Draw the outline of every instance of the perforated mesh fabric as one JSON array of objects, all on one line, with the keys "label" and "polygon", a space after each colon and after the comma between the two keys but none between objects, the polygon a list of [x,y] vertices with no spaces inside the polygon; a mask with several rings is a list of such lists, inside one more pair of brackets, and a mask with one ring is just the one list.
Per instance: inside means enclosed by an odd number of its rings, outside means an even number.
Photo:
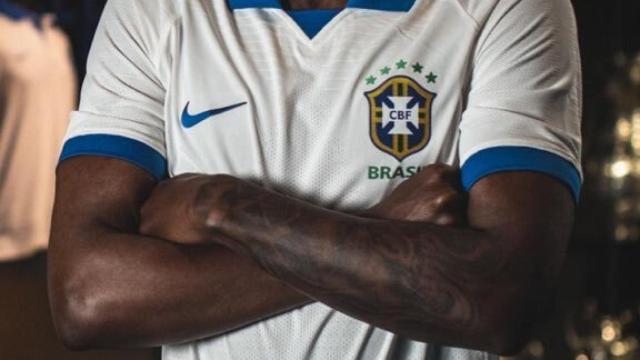
[{"label": "perforated mesh fabric", "polygon": [[[376,203],[420,167],[439,162],[459,166],[472,154],[486,148],[514,145],[549,151],[580,169],[579,103],[579,63],[575,50],[575,34],[569,0],[418,0],[409,12],[350,8],[341,12],[311,40],[282,9],[229,9],[225,0],[136,0],[111,0],[97,35],[81,108],[74,116],[68,137],[91,133],[109,133],[134,138],[165,156],[171,177],[185,173],[229,174],[251,180],[314,203],[344,211],[364,210]],[[496,359],[488,354],[467,350],[442,348],[404,339],[316,303],[216,338],[163,348],[165,360],[260,360],[267,359],[290,360],[384,360],[463,360]],[[401,78],[434,98],[431,106],[421,106],[425,144],[408,157],[399,156],[400,137],[387,142],[377,124],[378,103],[371,105],[368,95],[390,80],[396,86],[394,98],[400,94]],[[185,129],[180,118],[186,103],[193,114],[244,102],[247,104]]]}]

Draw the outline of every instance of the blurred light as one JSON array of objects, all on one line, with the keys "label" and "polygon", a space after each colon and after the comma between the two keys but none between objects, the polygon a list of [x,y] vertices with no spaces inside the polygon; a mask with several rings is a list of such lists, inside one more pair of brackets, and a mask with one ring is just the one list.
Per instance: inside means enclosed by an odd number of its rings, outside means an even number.
[{"label": "blurred light", "polygon": [[606,342],[610,342],[614,341],[618,339],[620,335],[620,324],[616,322],[609,320],[604,320],[601,324],[601,338]]},{"label": "blurred light", "polygon": [[593,355],[592,353],[593,360],[608,360],[608,353],[603,349],[605,348],[597,348],[593,350]]},{"label": "blurred light", "polygon": [[[631,164],[632,172],[633,175],[638,176],[640,177],[640,158],[638,157],[637,156]],[[637,150],[638,154],[639,156],[640,154],[640,148]]]},{"label": "blurred light", "polygon": [[632,128],[631,124],[629,120],[625,118],[620,118],[617,123],[616,128],[617,136],[621,139],[626,140],[630,138],[632,134]]},{"label": "blurred light", "polygon": [[615,329],[611,326],[607,326],[602,329],[602,333],[601,336],[604,341],[609,342],[613,341],[615,338]]},{"label": "blurred light", "polygon": [[577,356],[575,360],[589,360],[589,357],[588,356],[584,354],[581,354]]},{"label": "blurred light", "polygon": [[634,209],[634,203],[625,199],[621,199],[615,203],[615,210],[617,214],[621,214],[622,215],[628,213]]},{"label": "blurred light", "polygon": [[624,342],[618,341],[617,341],[613,343],[611,347],[611,351],[612,355],[617,356],[623,356],[627,354],[629,350],[627,346]]},{"label": "blurred light", "polygon": [[631,144],[633,148],[636,152],[640,150],[640,109],[634,109],[630,126],[631,128]]},{"label": "blurred light", "polygon": [[621,241],[625,241],[629,239],[631,234],[630,230],[628,226],[624,224],[620,224],[615,227],[615,239],[620,242]]},{"label": "blurred light", "polygon": [[630,77],[631,81],[635,84],[640,84],[640,65],[637,61],[632,67],[630,71]]},{"label": "blurred light", "polygon": [[629,160],[619,160],[617,161],[616,161],[610,165],[609,174],[610,172],[611,177],[616,178],[623,178],[627,176],[631,173],[632,168],[631,163]]},{"label": "blurred light", "polygon": [[638,339],[634,337],[630,337],[625,340],[625,345],[626,345],[629,352],[632,352],[638,349]]},{"label": "blurred light", "polygon": [[532,341],[527,347],[527,351],[535,358],[542,358],[544,355],[544,346],[541,342],[536,340],[537,341]]}]

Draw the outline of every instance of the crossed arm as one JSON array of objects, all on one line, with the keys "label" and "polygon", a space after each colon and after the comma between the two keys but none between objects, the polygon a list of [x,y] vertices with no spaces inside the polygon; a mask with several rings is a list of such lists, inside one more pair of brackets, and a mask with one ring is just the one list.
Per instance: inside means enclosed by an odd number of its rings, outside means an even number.
[{"label": "crossed arm", "polygon": [[[61,164],[51,252],[51,298],[60,333],[75,347],[143,345],[183,341],[218,334],[315,299],[362,320],[416,340],[508,353],[515,351],[526,337],[526,331],[551,292],[563,256],[572,220],[573,206],[569,191],[556,180],[534,173],[503,173],[485,178],[472,188],[467,209],[468,224],[452,227],[456,196],[446,184],[451,173],[435,166],[403,184],[388,198],[363,216],[331,211],[272,192],[239,179],[226,176],[184,176],[157,186],[143,208],[141,230],[147,237],[138,234],[138,210],[154,186],[151,180],[127,165],[114,160],[91,160],[79,158]],[[94,188],[93,196],[73,196],[84,188]]]}]

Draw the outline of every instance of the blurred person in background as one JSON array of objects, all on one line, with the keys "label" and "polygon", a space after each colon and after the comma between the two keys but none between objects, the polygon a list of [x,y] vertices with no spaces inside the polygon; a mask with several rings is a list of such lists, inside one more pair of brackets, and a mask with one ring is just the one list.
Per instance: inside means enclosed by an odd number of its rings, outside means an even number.
[{"label": "blurred person in background", "polygon": [[[70,111],[74,108],[77,96],[75,73],[72,64],[72,50],[76,63],[81,65],[86,57],[86,48],[92,37],[94,24],[101,10],[101,1],[51,1],[45,0],[12,2],[0,0],[0,360],[114,360],[147,360],[154,357],[153,351],[69,353],[55,336],[46,294],[46,251],[53,195],[54,168],[60,153],[61,142]],[[40,14],[55,14],[55,26],[53,16]]]},{"label": "blurred person in background", "polygon": [[53,18],[49,15],[41,17],[5,0],[0,0],[0,260],[13,260],[26,257],[46,248],[48,237],[54,189],[54,170],[70,111],[75,107],[76,82],[70,55],[70,44],[63,32],[53,25]]}]

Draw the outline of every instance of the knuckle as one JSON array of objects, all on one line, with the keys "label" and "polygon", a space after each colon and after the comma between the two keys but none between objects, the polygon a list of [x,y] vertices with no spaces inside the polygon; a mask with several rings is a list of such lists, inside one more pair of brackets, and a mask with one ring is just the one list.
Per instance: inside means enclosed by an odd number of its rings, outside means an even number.
[{"label": "knuckle", "polygon": [[458,177],[458,170],[451,166],[444,164],[433,164],[426,167],[423,171],[431,183],[445,183],[452,184],[456,182]]},{"label": "knuckle", "polygon": [[452,226],[456,224],[456,218],[451,214],[443,214],[438,217],[437,218],[435,222],[437,225],[446,226]]},{"label": "knuckle", "polygon": [[146,222],[146,220],[149,216],[150,210],[149,211],[150,206],[147,201],[146,203],[142,204],[144,205],[140,208],[140,212],[141,222]]},{"label": "knuckle", "polygon": [[206,217],[205,226],[210,229],[214,229],[222,225],[224,219],[226,214],[222,210],[218,209],[211,209],[207,212]]},{"label": "knuckle", "polygon": [[144,220],[140,222],[139,229],[140,233],[145,234],[149,234],[151,227],[148,221],[144,221]]},{"label": "knuckle", "polygon": [[446,174],[448,170],[448,168],[445,164],[437,163],[435,164],[431,164],[422,170],[426,172],[427,172],[433,176],[440,176]]},{"label": "knuckle", "polygon": [[210,179],[210,184],[214,184],[218,186],[220,186],[227,185],[227,186],[232,184],[235,178],[230,175],[224,174],[215,174],[217,175],[213,175]]},{"label": "knuckle", "polygon": [[447,205],[455,203],[457,201],[458,195],[455,191],[451,189],[448,189],[443,191],[434,198],[434,204],[439,208],[445,207]]}]

